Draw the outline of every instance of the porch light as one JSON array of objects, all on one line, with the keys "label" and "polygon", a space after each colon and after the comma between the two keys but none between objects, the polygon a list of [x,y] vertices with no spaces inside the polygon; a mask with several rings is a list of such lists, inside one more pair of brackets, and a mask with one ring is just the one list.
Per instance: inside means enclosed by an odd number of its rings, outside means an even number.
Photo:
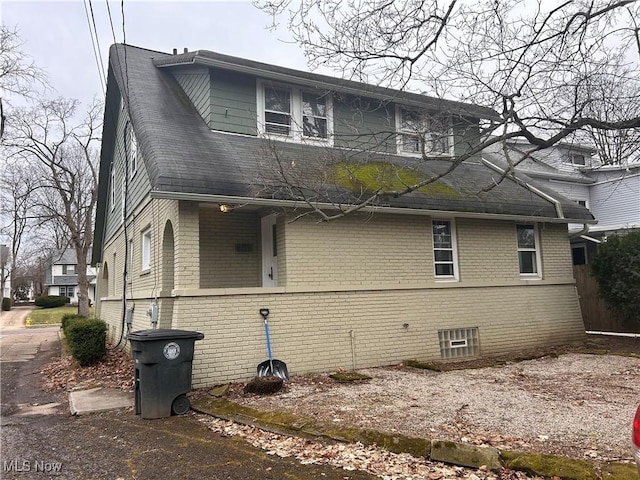
[{"label": "porch light", "polygon": [[220,204],[219,207],[220,211],[224,213],[226,213],[230,212],[233,208],[233,206],[232,205],[224,204]]}]

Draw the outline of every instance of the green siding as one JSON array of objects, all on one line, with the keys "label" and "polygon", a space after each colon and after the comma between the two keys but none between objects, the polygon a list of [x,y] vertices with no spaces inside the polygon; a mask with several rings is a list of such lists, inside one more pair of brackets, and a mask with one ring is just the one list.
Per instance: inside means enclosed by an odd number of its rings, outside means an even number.
[{"label": "green siding", "polygon": [[254,76],[216,69],[211,69],[211,121],[210,125],[212,129],[222,131],[242,134],[257,135],[257,113],[256,80]]},{"label": "green siding", "polygon": [[396,153],[395,126],[395,112],[393,104],[378,100],[357,97],[346,95],[334,94],[333,108],[334,122],[334,145],[338,147],[367,150],[372,150],[392,153]]},{"label": "green siding", "polygon": [[454,151],[456,156],[466,153],[470,147],[475,146],[479,143],[480,139],[479,123],[478,119],[464,118],[454,118],[453,122],[454,144]]},{"label": "green siding", "polygon": [[[115,172],[115,202],[111,204],[111,185],[108,186],[106,217],[105,222],[105,242],[110,239],[122,225],[122,188],[125,171],[125,129],[129,123],[127,113],[121,108],[118,117],[114,152],[112,162],[112,168]],[[141,203],[151,190],[151,187],[139,141],[138,144],[138,152],[137,169],[133,178],[129,177],[128,184],[127,217]],[[111,174],[105,181],[111,183]]]},{"label": "green siding", "polygon": [[211,127],[211,112],[210,83],[209,70],[205,68],[195,68],[190,67],[179,70],[173,75],[189,98],[196,109],[207,124]]}]

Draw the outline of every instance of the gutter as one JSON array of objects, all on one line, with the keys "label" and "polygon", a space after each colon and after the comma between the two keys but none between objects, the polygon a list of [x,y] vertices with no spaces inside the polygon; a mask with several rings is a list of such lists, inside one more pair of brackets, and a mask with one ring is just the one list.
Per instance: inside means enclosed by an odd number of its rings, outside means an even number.
[{"label": "gutter", "polygon": [[554,205],[558,219],[565,219],[564,213],[560,201],[528,183],[521,180],[514,174],[507,173],[507,171],[496,165],[483,157],[482,158],[482,162],[486,165],[498,172],[512,179],[535,194],[548,201]]},{"label": "gutter", "polygon": [[[432,210],[409,208],[378,206],[367,206],[358,211],[373,213],[384,213],[439,217],[524,221],[554,223],[558,224],[581,223],[581,220],[566,219],[562,217],[554,218],[538,216],[518,215],[510,215],[490,213],[467,212],[444,210]],[[279,208],[304,209],[310,208],[305,202],[292,200],[282,200],[276,199],[205,194],[153,190],[150,194],[151,199],[159,199],[236,205]],[[318,208],[338,211],[342,209],[340,205],[325,203],[316,203]]]}]

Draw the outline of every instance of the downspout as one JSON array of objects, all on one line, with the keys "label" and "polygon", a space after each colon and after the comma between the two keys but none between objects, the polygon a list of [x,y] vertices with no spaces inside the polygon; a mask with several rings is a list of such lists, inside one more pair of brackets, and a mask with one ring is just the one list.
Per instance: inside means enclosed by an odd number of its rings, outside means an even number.
[{"label": "downspout", "polygon": [[585,224],[587,223],[583,224],[583,228],[579,231],[569,235],[570,240],[571,239],[574,239],[586,234],[589,233],[589,224]]},{"label": "downspout", "polygon": [[557,218],[561,219],[565,218],[561,203],[560,201],[546,193],[524,181],[519,179],[514,173],[507,173],[507,171],[496,165],[483,157],[481,161],[491,168],[502,174],[507,176],[530,191],[553,204],[556,212]]}]

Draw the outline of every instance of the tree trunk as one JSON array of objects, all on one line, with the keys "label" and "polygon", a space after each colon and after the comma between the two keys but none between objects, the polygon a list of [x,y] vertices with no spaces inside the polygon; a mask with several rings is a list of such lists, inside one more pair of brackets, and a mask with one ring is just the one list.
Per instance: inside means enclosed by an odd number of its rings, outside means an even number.
[{"label": "tree trunk", "polygon": [[78,301],[78,315],[88,319],[89,315],[89,298],[88,294],[89,286],[89,281],[87,275],[87,252],[86,248],[77,247],[75,248],[77,259]]}]

